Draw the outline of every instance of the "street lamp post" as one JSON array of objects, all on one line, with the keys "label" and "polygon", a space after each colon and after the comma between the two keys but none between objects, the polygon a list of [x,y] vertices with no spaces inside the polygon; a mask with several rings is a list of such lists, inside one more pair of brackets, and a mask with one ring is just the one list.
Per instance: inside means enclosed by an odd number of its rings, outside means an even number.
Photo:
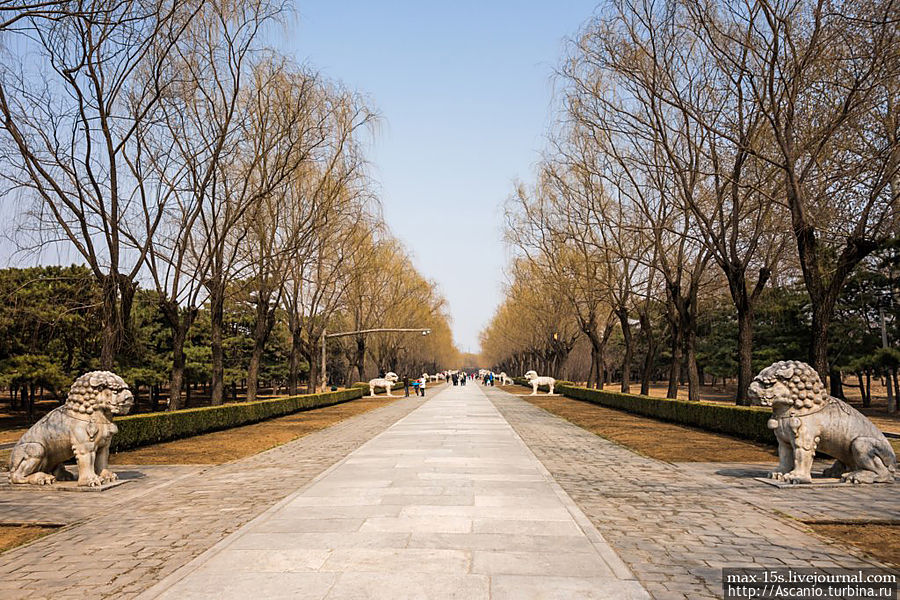
[{"label": "street lamp post", "polygon": [[391,332],[419,332],[423,336],[428,336],[431,332],[431,328],[373,328],[368,329],[344,332],[332,333],[323,332],[321,344],[321,383],[323,392],[327,385],[326,362],[326,340],[329,338],[335,338],[361,334]]}]

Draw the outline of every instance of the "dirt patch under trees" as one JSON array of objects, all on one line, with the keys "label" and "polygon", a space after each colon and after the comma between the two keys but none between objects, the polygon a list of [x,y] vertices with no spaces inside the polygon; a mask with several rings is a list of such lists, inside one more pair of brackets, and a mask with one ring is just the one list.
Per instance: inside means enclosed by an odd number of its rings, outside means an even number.
[{"label": "dirt patch under trees", "polygon": [[[561,396],[525,395],[520,397],[591,432],[646,456],[670,462],[772,462],[777,460],[776,448],[727,436],[636,415]],[[514,393],[521,392],[521,387],[509,387],[507,391]]]}]

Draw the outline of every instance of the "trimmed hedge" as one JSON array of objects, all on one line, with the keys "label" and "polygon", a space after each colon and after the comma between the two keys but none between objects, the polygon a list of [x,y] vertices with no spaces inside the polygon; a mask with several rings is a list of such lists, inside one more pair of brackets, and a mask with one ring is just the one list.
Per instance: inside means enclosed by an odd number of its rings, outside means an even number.
[{"label": "trimmed hedge", "polygon": [[112,438],[111,451],[115,452],[137,447],[249,424],[305,410],[329,406],[360,398],[369,390],[354,386],[345,390],[246,403],[240,403],[120,417],[114,419],[119,431]]},{"label": "trimmed hedge", "polygon": [[[774,434],[766,425],[771,415],[771,410],[767,408],[696,402],[660,398],[580,387],[568,382],[558,382],[554,389],[567,397],[670,422],[725,434],[739,438],[774,445],[776,441]],[[529,385],[523,380],[515,379],[518,384]]]}]

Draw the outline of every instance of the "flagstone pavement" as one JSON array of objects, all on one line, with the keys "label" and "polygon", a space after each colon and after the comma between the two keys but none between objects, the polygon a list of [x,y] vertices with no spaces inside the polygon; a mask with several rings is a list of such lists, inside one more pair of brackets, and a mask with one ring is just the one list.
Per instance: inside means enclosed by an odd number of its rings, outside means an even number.
[{"label": "flagstone pavement", "polygon": [[498,389],[472,385],[446,388],[426,400],[406,398],[261,454],[220,466],[127,467],[123,472],[132,482],[96,495],[0,488],[0,522],[60,522],[68,525],[49,536],[0,555],[0,598],[478,598],[719,598],[722,566],[882,567],[877,561],[813,535],[802,521],[829,519],[899,520],[900,485],[830,488],[779,489],[754,481],[762,465],[670,464],[637,455]]}]

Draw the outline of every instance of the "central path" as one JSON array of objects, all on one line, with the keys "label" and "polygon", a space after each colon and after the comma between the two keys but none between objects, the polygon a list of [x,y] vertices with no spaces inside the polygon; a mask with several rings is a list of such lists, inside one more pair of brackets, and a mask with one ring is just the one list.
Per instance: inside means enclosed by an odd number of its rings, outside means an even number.
[{"label": "central path", "polygon": [[475,383],[465,386],[449,387],[327,471],[307,487],[296,492],[145,593],[141,598],[271,598],[352,599],[457,598],[461,599],[598,598],[647,598],[646,592],[565,492],[561,489]]}]

